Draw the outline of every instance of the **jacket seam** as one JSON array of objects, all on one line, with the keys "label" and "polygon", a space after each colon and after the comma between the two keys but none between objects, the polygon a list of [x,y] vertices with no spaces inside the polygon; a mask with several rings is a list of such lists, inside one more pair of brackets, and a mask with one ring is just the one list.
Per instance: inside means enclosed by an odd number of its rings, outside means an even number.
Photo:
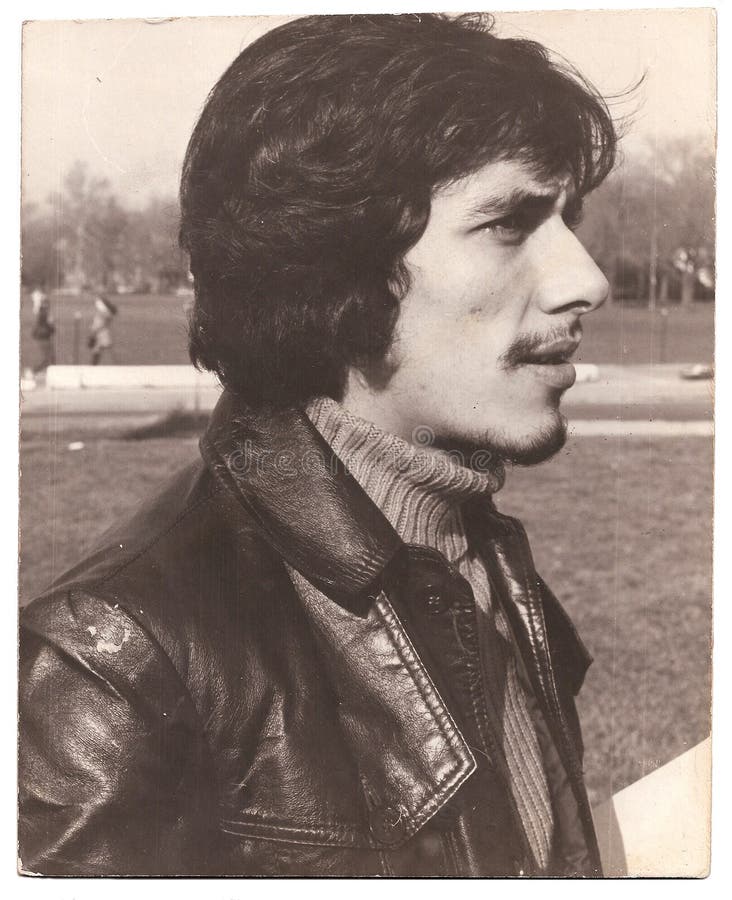
[{"label": "jacket seam", "polygon": [[342,825],[327,823],[322,825],[310,824],[299,826],[272,821],[268,822],[257,821],[258,816],[252,813],[251,820],[226,818],[220,819],[220,827],[224,832],[246,837],[312,846],[357,847],[374,849],[373,843],[362,829],[350,824]]},{"label": "jacket seam", "polygon": [[314,835],[310,840],[289,835],[276,834],[256,833],[256,826],[249,831],[246,824],[239,825],[235,822],[226,822],[221,824],[221,829],[224,833],[252,840],[260,840],[291,844],[301,846],[315,846],[341,848],[347,847],[351,849],[365,849],[374,850],[374,846],[366,841],[359,841],[356,837],[348,843],[324,836]]},{"label": "jacket seam", "polygon": [[225,816],[220,821],[232,824],[252,824],[257,827],[299,831],[307,831],[320,832],[337,831],[357,833],[361,830],[358,824],[348,822],[340,823],[328,821],[306,821],[300,825],[294,820],[278,819],[259,813],[246,813],[239,819]]},{"label": "jacket seam", "polygon": [[302,827],[271,822],[267,823],[262,822],[232,819],[221,819],[222,826],[229,826],[255,829],[274,834],[287,833],[304,836],[308,835],[314,838],[329,839],[334,842],[338,841],[339,837],[346,838],[357,838],[359,833],[356,829],[352,829],[351,826],[341,826],[325,827],[307,825]]}]

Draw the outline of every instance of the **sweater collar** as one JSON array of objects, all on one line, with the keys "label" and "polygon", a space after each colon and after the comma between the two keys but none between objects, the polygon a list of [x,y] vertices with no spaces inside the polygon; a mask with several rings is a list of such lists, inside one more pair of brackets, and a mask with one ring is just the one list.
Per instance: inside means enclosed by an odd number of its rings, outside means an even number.
[{"label": "sweater collar", "polygon": [[487,498],[502,486],[504,474],[502,464],[478,465],[474,456],[472,467],[456,456],[427,446],[419,447],[382,430],[372,423],[350,413],[331,398],[319,398],[308,405],[306,412],[311,421],[338,457],[406,543],[426,545],[438,550],[452,562],[457,562],[468,550],[462,514],[464,504],[469,500]]}]

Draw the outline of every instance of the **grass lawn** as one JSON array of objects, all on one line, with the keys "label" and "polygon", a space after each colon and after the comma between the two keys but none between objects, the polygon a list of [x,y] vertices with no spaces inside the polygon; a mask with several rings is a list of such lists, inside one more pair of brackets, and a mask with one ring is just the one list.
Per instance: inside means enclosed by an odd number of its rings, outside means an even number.
[{"label": "grass lawn", "polygon": [[[500,508],[523,519],[532,540],[537,567],[569,610],[595,659],[582,692],[580,710],[585,731],[587,780],[593,801],[606,797],[702,740],[709,733],[710,676],[712,447],[707,438],[576,438],[551,462],[538,468],[512,471],[500,496]],[[167,438],[139,442],[91,438],[81,451],[68,451],[66,441],[31,437],[22,447],[21,530],[22,534],[21,599],[26,601],[77,559],[103,529],[153,492],[157,483],[197,454],[196,441]]]},{"label": "grass lawn", "polygon": [[[583,320],[585,336],[577,358],[579,362],[602,363],[695,362],[712,363],[714,304],[704,303],[685,309],[672,307],[666,322],[666,338],[662,340],[662,320],[659,314],[652,315],[645,309],[617,304],[607,305]],[[186,343],[186,318],[183,299],[170,295],[125,295],[113,298],[120,311],[113,324],[114,358],[102,361],[123,364],[180,364],[188,362]],[[74,313],[80,313],[78,361],[84,363],[89,361],[86,339],[93,314],[92,301],[89,297],[59,297],[52,300],[52,311],[57,325],[56,346],[57,363],[74,363]],[[38,350],[31,336],[32,312],[30,300],[24,297],[21,310],[21,359],[24,366],[33,366],[38,356]]]}]

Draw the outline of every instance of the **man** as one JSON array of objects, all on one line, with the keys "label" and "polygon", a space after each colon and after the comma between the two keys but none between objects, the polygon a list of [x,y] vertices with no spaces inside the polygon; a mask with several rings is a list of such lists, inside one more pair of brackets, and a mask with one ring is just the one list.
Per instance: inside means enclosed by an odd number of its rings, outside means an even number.
[{"label": "man", "polygon": [[506,462],[537,463],[561,447],[566,433],[558,402],[575,377],[569,360],[581,337],[580,317],[603,303],[607,283],[571,232],[583,198],[612,168],[616,136],[604,103],[579,77],[551,62],[537,43],[495,39],[482,18],[423,16],[304,17],[274,30],[246,49],[215,86],[192,136],[183,170],[181,242],[190,255],[196,298],[191,327],[191,358],[217,374],[226,388],[201,443],[202,457],[26,611],[23,619],[21,856],[25,870],[53,874],[356,875],[599,875],[600,862],[582,775],[582,744],[573,701],[590,660],[568,618],[535,572],[523,528],[493,506]]},{"label": "man", "polygon": [[33,375],[44,374],[49,366],[54,364],[55,358],[54,336],[56,331],[56,327],[51,312],[49,297],[39,288],[35,288],[31,295],[33,307],[34,319],[31,335],[38,345],[39,349],[39,360],[32,370]]}]

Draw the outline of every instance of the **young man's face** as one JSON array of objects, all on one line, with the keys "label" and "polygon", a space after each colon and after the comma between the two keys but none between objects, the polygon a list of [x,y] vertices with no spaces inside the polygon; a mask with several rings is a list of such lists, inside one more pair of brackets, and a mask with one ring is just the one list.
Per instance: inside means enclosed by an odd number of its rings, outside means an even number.
[{"label": "young man's face", "polygon": [[555,452],[565,440],[565,422],[559,411],[560,396],[574,383],[575,371],[568,361],[581,337],[580,316],[599,307],[607,297],[608,283],[566,223],[572,205],[564,182],[538,182],[524,165],[514,162],[495,162],[435,193],[429,221],[423,236],[405,257],[412,283],[402,302],[394,339],[386,362],[390,376],[384,387],[371,395],[376,421],[409,439],[432,432],[440,445],[481,447],[520,462],[537,462]]}]

